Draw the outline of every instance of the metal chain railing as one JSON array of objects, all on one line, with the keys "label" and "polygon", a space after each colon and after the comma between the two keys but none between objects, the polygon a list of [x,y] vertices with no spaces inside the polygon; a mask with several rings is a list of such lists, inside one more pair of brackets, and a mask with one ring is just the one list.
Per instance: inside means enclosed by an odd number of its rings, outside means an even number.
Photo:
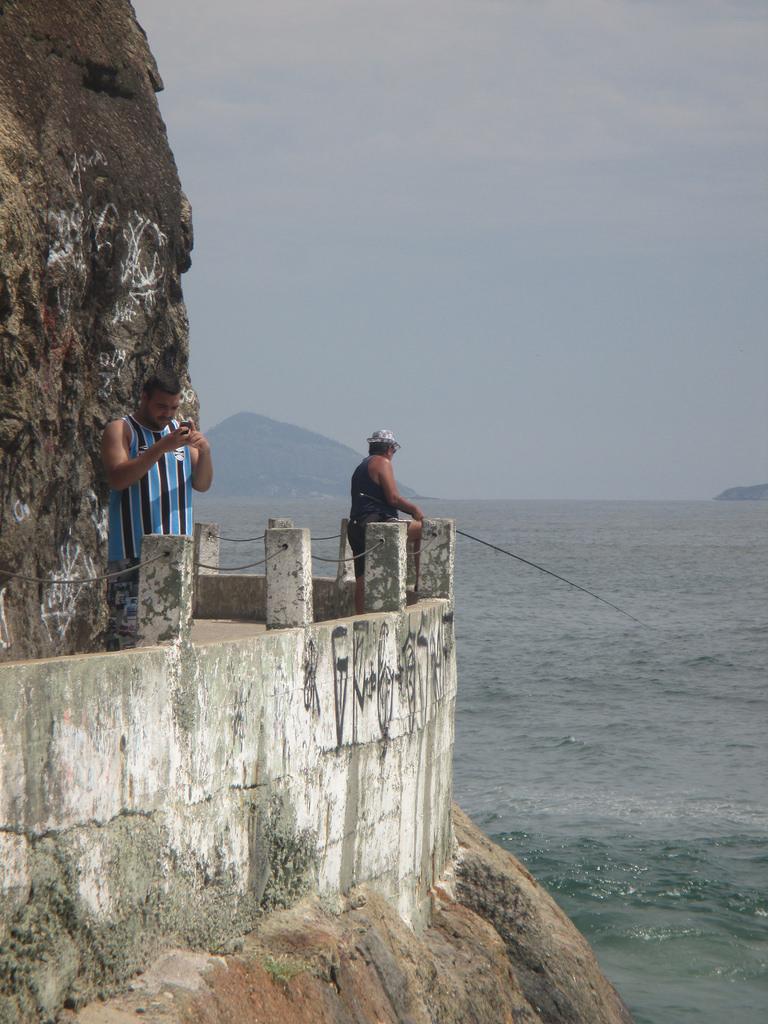
[{"label": "metal chain railing", "polygon": [[[235,538],[220,536],[218,539],[223,542],[234,543],[248,543],[257,542],[265,539],[265,533],[259,536],[248,538]],[[340,534],[336,534],[322,537],[311,536],[313,541],[321,541],[337,539],[342,535]]]},{"label": "metal chain railing", "polygon": [[[149,559],[140,561],[129,567],[90,577],[68,578],[48,578],[32,576],[0,568],[0,579],[18,579],[25,582],[47,585],[65,585],[95,583],[130,574],[160,559],[170,557],[170,552],[164,552]],[[267,557],[258,561],[238,566],[217,566],[199,562],[194,563],[194,568],[220,572],[234,572],[265,565]],[[363,557],[383,544],[382,540],[370,548],[357,555],[334,559],[312,554],[312,559],[324,562],[339,564],[352,561],[357,557]],[[264,534],[255,538],[218,538],[232,542],[241,542],[264,540]],[[430,547],[439,538],[435,537],[420,546],[419,554]],[[341,533],[324,537],[311,538],[317,541],[340,539]],[[287,545],[282,545],[282,549],[287,549]]]},{"label": "metal chain railing", "polygon": [[126,568],[95,576],[89,577],[58,579],[60,578],[42,578],[9,571],[4,569],[0,569],[0,577],[14,578],[22,581],[48,585],[83,584],[103,581],[138,571],[142,567],[164,558],[170,557],[170,552],[163,552],[153,557],[139,562]]},{"label": "metal chain railing", "polygon": [[[233,572],[264,565],[269,558],[266,557],[258,561],[239,566],[219,566],[209,565],[198,562],[194,562],[195,568],[201,568],[218,572]],[[287,550],[288,544],[282,544],[279,550]]]},{"label": "metal chain railing", "polygon": [[359,554],[339,559],[333,559],[312,554],[312,559],[321,561],[339,564],[352,561],[358,558],[365,556],[386,542],[382,539],[372,546]]}]

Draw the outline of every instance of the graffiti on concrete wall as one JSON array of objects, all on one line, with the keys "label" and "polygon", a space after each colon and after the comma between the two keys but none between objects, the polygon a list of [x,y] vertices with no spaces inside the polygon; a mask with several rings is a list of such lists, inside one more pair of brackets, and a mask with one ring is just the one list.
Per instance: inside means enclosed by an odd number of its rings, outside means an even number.
[{"label": "graffiti on concrete wall", "polygon": [[309,637],[305,648],[304,665],[304,684],[303,689],[305,710],[310,712],[313,717],[320,717],[320,701],[317,683],[318,649],[314,637]]},{"label": "graffiti on concrete wall", "polygon": [[[354,625],[350,651],[347,626],[337,626],[332,633],[332,653],[334,688],[334,708],[337,746],[341,746],[346,741],[354,743],[358,742],[361,719],[367,707],[375,704],[380,735],[383,739],[388,736],[393,713],[393,703],[397,670],[392,661],[389,639],[389,627],[385,621],[380,625],[367,621],[356,621]],[[350,701],[351,735],[345,736],[345,725],[348,721],[348,701]],[[350,662],[352,672],[350,685]]]},{"label": "graffiti on concrete wall", "polygon": [[407,730],[412,733],[415,728],[418,691],[418,672],[416,652],[417,637],[413,632],[409,631],[401,650],[400,670],[398,674],[398,687],[400,699],[407,717]]},{"label": "graffiti on concrete wall", "polygon": [[389,737],[397,695],[400,717],[404,720],[406,731],[411,732],[425,724],[430,703],[441,701],[445,695],[447,666],[450,662],[452,635],[452,618],[449,613],[439,618],[423,613],[412,624],[399,648],[387,622],[364,620],[354,622],[350,641],[348,626],[337,626],[332,632],[332,661],[334,688],[334,712],[337,746],[360,741],[360,728],[368,707],[375,707],[380,737]]},{"label": "graffiti on concrete wall", "polygon": [[359,715],[363,710],[367,700],[371,699],[376,692],[377,676],[376,668],[370,655],[368,641],[369,623],[365,621],[356,621],[353,630],[352,721],[352,742],[358,742],[358,721]]},{"label": "graffiti on concrete wall", "polygon": [[349,672],[349,656],[346,646],[348,632],[346,626],[338,626],[333,629],[331,641],[334,688],[334,707],[337,747],[343,744]]},{"label": "graffiti on concrete wall", "polygon": [[377,678],[376,691],[378,719],[382,737],[386,738],[389,734],[390,723],[392,719],[395,683],[397,676],[397,669],[390,662],[389,625],[383,621],[379,633],[377,647]]},{"label": "graffiti on concrete wall", "polygon": [[441,616],[436,626],[431,627],[427,614],[422,611],[417,627],[410,628],[401,649],[398,682],[399,694],[404,707],[409,733],[418,726],[424,727],[429,701],[441,701],[445,694],[445,668],[451,654],[452,612]]},{"label": "graffiti on concrete wall", "polygon": [[92,558],[82,552],[79,544],[69,538],[59,549],[59,567],[49,575],[53,582],[45,585],[40,607],[42,620],[51,641],[64,639],[75,615],[78,603],[83,591],[83,584],[80,580],[96,575]]}]

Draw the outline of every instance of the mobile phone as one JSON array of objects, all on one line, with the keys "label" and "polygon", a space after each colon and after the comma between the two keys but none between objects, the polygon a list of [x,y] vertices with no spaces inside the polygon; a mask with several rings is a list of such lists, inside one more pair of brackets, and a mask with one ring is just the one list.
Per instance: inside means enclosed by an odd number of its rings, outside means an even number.
[{"label": "mobile phone", "polygon": [[179,428],[183,430],[187,433],[191,432],[192,424],[192,420],[184,420],[179,423]]}]

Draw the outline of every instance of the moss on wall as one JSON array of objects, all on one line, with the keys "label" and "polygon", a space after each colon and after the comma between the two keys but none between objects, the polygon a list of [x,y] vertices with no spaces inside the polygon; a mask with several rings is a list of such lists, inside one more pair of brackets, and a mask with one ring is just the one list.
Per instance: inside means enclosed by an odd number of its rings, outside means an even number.
[{"label": "moss on wall", "polygon": [[[251,929],[262,911],[291,905],[311,888],[316,859],[315,836],[308,830],[296,830],[294,814],[279,794],[251,791],[241,797],[240,813],[250,822],[250,832],[264,870],[252,873],[245,891],[228,868],[223,850],[208,862],[176,848],[164,814],[122,815],[103,827],[82,827],[30,841],[30,899],[9,921],[0,951],[0,1024],[17,1024],[21,1021],[53,1021],[61,1006],[75,1007],[112,992],[149,962],[163,943],[215,951],[231,949],[233,940]],[[208,800],[191,810],[195,828],[204,827],[212,809]],[[101,907],[109,905],[108,914],[96,916]]]}]

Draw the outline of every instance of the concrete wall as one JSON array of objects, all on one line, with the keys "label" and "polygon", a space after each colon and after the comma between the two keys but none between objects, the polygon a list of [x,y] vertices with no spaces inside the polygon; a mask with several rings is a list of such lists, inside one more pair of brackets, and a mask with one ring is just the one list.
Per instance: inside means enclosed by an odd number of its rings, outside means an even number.
[{"label": "concrete wall", "polygon": [[456,681],[452,605],[438,598],[395,612],[276,630],[246,640],[151,647],[124,652],[0,665],[0,1020],[44,1019],[67,999],[73,1002],[109,988],[142,966],[161,940],[216,948],[249,928],[262,908],[288,904],[309,887],[333,893],[363,881],[375,885],[414,925],[424,918],[428,888],[450,855],[451,768]]},{"label": "concrete wall", "polygon": [[[223,572],[218,575],[198,575],[195,582],[196,591],[195,608],[197,618],[224,618],[252,620],[258,622],[266,622],[266,576],[253,574],[228,574]],[[314,618],[316,622],[354,614],[354,580],[338,580],[332,577],[314,577],[313,582],[313,600]]]}]

